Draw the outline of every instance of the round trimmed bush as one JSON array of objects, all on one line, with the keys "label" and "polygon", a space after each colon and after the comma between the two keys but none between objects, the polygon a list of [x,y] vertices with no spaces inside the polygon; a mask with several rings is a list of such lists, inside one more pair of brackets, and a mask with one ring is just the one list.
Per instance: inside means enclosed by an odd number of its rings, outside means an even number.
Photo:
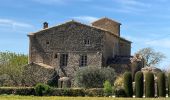
[{"label": "round trimmed bush", "polygon": [[140,98],[143,97],[144,84],[143,79],[144,81],[143,73],[140,71],[138,71],[135,75],[135,93],[136,97]]},{"label": "round trimmed bush", "polygon": [[155,91],[154,81],[154,77],[153,73],[149,72],[146,73],[145,82],[145,96],[148,97],[154,97]]},{"label": "round trimmed bush", "polygon": [[166,87],[165,78],[165,74],[162,72],[161,71],[158,75],[158,80],[157,78],[158,86],[158,96],[161,97],[165,97],[166,95]]},{"label": "round trimmed bush", "polygon": [[132,81],[132,74],[129,72],[125,72],[124,75],[124,86],[125,92],[127,97],[132,97],[133,96],[133,92]]},{"label": "round trimmed bush", "polygon": [[46,85],[47,84],[38,83],[35,87],[35,89],[36,95],[41,96],[46,95],[50,90],[50,86]]}]

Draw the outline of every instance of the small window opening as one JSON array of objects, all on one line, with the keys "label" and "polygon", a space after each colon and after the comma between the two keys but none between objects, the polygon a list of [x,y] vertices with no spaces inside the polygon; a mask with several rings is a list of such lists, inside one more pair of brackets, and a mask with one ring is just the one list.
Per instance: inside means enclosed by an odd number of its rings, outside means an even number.
[{"label": "small window opening", "polygon": [[55,54],[54,58],[57,58],[58,56],[59,55]]},{"label": "small window opening", "polygon": [[48,41],[46,41],[46,44],[50,44],[50,42]]},{"label": "small window opening", "polygon": [[85,39],[84,42],[85,45],[90,45],[90,40],[89,39]]}]

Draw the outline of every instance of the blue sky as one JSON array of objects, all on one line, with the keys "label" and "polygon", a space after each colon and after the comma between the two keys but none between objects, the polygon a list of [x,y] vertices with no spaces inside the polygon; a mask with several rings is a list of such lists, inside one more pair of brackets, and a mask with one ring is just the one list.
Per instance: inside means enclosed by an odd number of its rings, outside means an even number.
[{"label": "blue sky", "polygon": [[121,30],[121,36],[127,38],[133,42],[132,47],[132,54],[133,54],[140,49],[146,47],[151,47],[158,51],[163,53],[168,57],[160,64],[160,68],[169,69],[170,61],[170,18],[170,0],[1,0],[0,7],[0,51],[10,51],[28,54],[28,39],[27,34],[30,32],[34,32],[42,28],[42,23],[48,21],[50,26],[56,25],[72,19],[88,24],[93,21],[105,16],[115,20],[122,23]]}]

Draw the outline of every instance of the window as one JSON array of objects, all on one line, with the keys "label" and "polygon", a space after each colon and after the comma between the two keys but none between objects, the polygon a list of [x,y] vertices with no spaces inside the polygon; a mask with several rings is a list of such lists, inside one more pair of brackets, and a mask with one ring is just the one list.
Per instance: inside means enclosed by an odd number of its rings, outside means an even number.
[{"label": "window", "polygon": [[85,45],[90,45],[90,40],[89,39],[85,39],[84,42]]},{"label": "window", "polygon": [[47,46],[49,44],[51,43],[48,41],[46,41]]},{"label": "window", "polygon": [[80,58],[80,67],[88,66],[87,65],[87,55],[81,55]]},{"label": "window", "polygon": [[60,66],[67,66],[68,58],[68,54],[61,54],[60,59]]},{"label": "window", "polygon": [[57,58],[59,56],[56,54],[55,53],[54,58]]}]

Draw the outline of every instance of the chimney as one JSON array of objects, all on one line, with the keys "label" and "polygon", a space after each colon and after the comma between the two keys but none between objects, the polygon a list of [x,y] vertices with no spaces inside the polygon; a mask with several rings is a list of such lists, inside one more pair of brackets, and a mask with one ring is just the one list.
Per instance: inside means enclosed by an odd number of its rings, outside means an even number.
[{"label": "chimney", "polygon": [[48,24],[49,23],[45,22],[43,24],[43,29],[44,29],[48,28]]}]

